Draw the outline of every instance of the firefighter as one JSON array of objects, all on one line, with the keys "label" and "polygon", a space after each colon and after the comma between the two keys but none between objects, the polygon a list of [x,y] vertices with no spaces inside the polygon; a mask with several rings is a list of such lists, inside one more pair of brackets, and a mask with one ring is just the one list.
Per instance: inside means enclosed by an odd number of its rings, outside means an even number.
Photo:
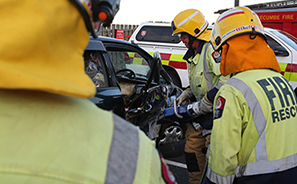
[{"label": "firefighter", "polygon": [[217,52],[221,53],[221,66],[220,68],[222,75],[227,75],[232,74],[232,77],[220,88],[215,99],[216,103],[215,108],[208,169],[206,174],[207,178],[203,183],[220,183],[229,184],[233,183],[256,184],[265,184],[296,183],[297,179],[297,118],[296,114],[297,106],[297,99],[291,86],[285,78],[280,73],[280,69],[274,53],[267,45],[262,26],[258,16],[248,8],[244,7],[237,7],[221,14],[216,21],[212,31],[211,43]]},{"label": "firefighter", "polygon": [[188,111],[193,117],[200,116],[186,129],[186,136],[185,155],[189,175],[190,184],[199,183],[203,172],[206,160],[206,153],[201,151],[208,146],[212,125],[212,110],[214,97],[220,87],[227,79],[227,77],[221,77],[219,63],[216,63],[212,55],[213,49],[209,43],[211,31],[207,29],[208,23],[203,14],[199,10],[193,9],[188,9],[179,13],[172,22],[172,28],[173,34],[178,34],[181,40],[188,49],[183,59],[187,60],[189,64],[189,81],[190,85],[177,99],[177,105],[184,105],[190,102],[195,102],[197,103],[187,105]]},{"label": "firefighter", "polygon": [[83,5],[77,0],[6,0],[0,2],[1,27],[0,32],[1,41],[0,58],[1,67],[0,96],[0,122],[1,126],[0,135],[0,183],[60,184],[81,183],[175,183],[174,178],[171,174],[162,160],[152,141],[136,127],[108,111],[104,111],[98,108],[88,99],[94,96],[96,90],[94,84],[84,71],[83,52],[88,43],[89,35],[85,25],[92,25],[89,15]]}]

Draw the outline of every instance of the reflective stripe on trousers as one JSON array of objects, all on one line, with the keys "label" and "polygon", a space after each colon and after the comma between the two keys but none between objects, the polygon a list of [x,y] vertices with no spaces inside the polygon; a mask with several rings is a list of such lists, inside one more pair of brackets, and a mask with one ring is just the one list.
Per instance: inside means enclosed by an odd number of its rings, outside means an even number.
[{"label": "reflective stripe on trousers", "polygon": [[[132,129],[127,122],[123,122],[124,120],[117,116],[113,115],[114,127],[113,135],[109,155],[106,178],[105,179],[105,184],[126,183],[133,183],[135,176],[137,164],[138,156],[139,144],[139,140],[138,129]],[[129,134],[126,133],[129,132]]]},{"label": "reflective stripe on trousers", "polygon": [[296,162],[297,158],[297,154],[286,157],[282,159],[269,161],[268,159],[266,146],[265,133],[265,128],[267,124],[266,120],[259,102],[254,93],[246,83],[239,79],[235,78],[230,78],[226,83],[236,88],[241,91],[253,115],[253,119],[259,136],[259,139],[255,147],[255,151],[256,161],[255,163],[248,163],[244,166],[237,166],[236,177],[251,175],[265,174],[283,171],[297,166]]}]

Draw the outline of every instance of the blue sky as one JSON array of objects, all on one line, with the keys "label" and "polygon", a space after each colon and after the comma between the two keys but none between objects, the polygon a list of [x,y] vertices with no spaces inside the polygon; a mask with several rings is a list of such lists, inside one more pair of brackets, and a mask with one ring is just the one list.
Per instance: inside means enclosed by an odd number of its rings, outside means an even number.
[{"label": "blue sky", "polygon": [[[218,14],[213,14],[216,10],[230,8],[234,7],[234,0],[144,0],[121,0],[120,9],[114,19],[113,24],[140,24],[141,22],[152,21],[160,21],[171,22],[176,15],[180,12],[184,10],[192,8],[200,10],[204,14],[205,18],[211,23],[216,21]],[[241,6],[269,2],[280,1],[278,0],[239,0],[239,5]]]}]

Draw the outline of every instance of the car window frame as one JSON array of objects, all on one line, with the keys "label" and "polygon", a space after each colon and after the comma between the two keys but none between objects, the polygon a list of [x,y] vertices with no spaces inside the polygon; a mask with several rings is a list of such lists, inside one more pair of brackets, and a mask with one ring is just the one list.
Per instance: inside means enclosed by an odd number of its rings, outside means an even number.
[{"label": "car window frame", "polygon": [[[107,53],[110,47],[117,48],[119,48],[125,51],[130,51],[139,53],[143,58],[145,58],[151,69],[153,66],[154,59],[153,56],[143,49],[138,46],[139,45],[131,44],[122,43],[116,42],[118,43],[112,42],[106,42],[102,41],[103,44],[106,50],[106,54],[109,58],[108,53]],[[167,85],[171,83],[172,81],[172,80],[168,74],[162,66],[160,73],[160,75],[162,83],[167,84]],[[112,65],[112,69],[115,74],[115,71],[111,62],[110,60],[110,65]],[[153,82],[152,84],[154,85],[158,85],[157,83]]]},{"label": "car window frame", "polygon": [[[104,45],[106,49],[107,55],[110,50],[116,51],[114,50],[121,51],[135,52],[141,55],[147,62],[151,70],[153,66],[153,57],[148,53],[141,49],[137,46],[130,45],[126,44],[117,43],[103,42]],[[114,66],[111,66],[115,74],[116,72]],[[111,60],[110,58],[110,63],[113,65]],[[143,83],[143,81],[139,81],[137,82]]]},{"label": "car window frame", "polygon": [[[96,88],[103,88],[108,87],[110,86],[109,73],[111,72],[108,72],[108,67],[106,66],[106,62],[104,58],[103,54],[101,50],[86,50],[83,55],[84,59],[84,64],[86,64],[86,61],[85,56],[86,52],[95,53],[97,53],[99,58],[98,59],[100,64],[99,64],[100,66],[96,66],[97,70],[97,73],[99,73],[103,75],[104,80],[103,83],[104,81],[104,86],[97,87],[96,85]],[[92,77],[90,76],[89,76],[92,80],[94,82]],[[92,57],[91,61],[94,59]],[[95,62],[91,62],[93,63],[95,64]],[[85,65],[85,69],[86,71],[86,67]],[[88,62],[90,62],[89,60]],[[98,68],[100,67],[100,69]]]}]

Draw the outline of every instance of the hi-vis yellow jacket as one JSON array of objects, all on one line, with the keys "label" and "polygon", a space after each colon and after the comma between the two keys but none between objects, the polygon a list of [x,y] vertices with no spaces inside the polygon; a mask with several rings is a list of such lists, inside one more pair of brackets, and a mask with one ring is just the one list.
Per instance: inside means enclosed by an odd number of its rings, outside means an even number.
[{"label": "hi-vis yellow jacket", "polygon": [[271,70],[265,69],[256,69],[238,73],[226,82],[217,93],[213,127],[211,141],[211,146],[209,160],[209,165],[207,173],[207,177],[214,183],[227,184],[235,182],[256,183],[290,183],[291,180],[296,181],[296,175],[289,172],[296,172],[297,168],[297,99],[291,86],[288,82],[281,74]]},{"label": "hi-vis yellow jacket", "polygon": [[25,0],[21,2],[17,0],[1,0],[0,5],[0,27],[0,78],[0,184],[18,184],[22,183],[39,184],[99,184],[108,183],[112,184],[123,183],[158,183],[173,182],[174,177],[168,172],[166,165],[162,162],[153,142],[139,129],[109,112],[101,110],[86,98],[93,97],[96,91],[94,84],[84,71],[84,62],[82,56],[89,39],[89,35],[83,18],[76,7],[68,0]]},{"label": "hi-vis yellow jacket", "polygon": [[2,90],[0,92],[0,183],[15,184],[23,183],[38,184],[54,184],[87,183],[91,184],[116,183],[153,184],[157,183],[164,184],[165,182],[162,175],[162,165],[165,179],[169,180],[170,174],[161,160],[159,154],[155,148],[154,142],[148,139],[146,135],[136,127],[109,112],[101,110],[88,100],[74,97],[69,97],[49,93],[26,90]]},{"label": "hi-vis yellow jacket", "polygon": [[211,53],[215,52],[210,44],[211,43],[205,42],[199,53],[197,53],[194,57],[189,59],[190,64],[189,75],[189,81],[191,89],[196,98],[202,97],[210,90],[215,87],[218,89],[229,79],[229,76],[225,77],[221,75],[220,70],[220,63],[216,63],[213,58]]}]

